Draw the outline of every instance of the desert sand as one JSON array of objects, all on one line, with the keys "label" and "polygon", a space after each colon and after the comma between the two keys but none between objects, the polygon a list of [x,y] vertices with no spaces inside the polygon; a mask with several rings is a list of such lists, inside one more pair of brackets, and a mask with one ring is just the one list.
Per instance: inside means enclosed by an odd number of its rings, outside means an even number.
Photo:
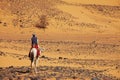
[{"label": "desert sand", "polygon": [[[43,0],[4,0],[0,0],[0,80],[120,80],[120,0]],[[30,65],[30,61],[28,55],[29,51],[31,47],[31,38],[33,33],[35,33],[39,40],[40,49],[44,49],[41,54],[39,58],[38,73],[31,72]],[[36,27],[36,24],[40,24],[40,16],[44,15],[48,24],[44,28]]]}]

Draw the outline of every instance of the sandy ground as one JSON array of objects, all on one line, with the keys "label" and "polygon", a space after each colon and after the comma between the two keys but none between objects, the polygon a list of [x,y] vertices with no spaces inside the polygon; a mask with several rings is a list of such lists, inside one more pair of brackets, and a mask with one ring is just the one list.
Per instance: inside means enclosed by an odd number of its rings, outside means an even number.
[{"label": "sandy ground", "polygon": [[[3,1],[5,0],[0,0],[0,80],[120,80],[120,25],[120,0],[88,0],[51,0],[53,1],[45,0],[44,2],[41,0],[18,0],[20,1],[13,0],[13,3],[9,0]],[[31,46],[30,47],[31,42],[30,39],[33,33],[37,35],[39,42],[40,47],[44,50],[39,58],[38,72],[36,75],[30,68],[30,61],[28,57],[28,53]],[[49,24],[46,29],[40,29],[35,27],[35,25],[39,20],[39,16],[46,13],[48,20]]]},{"label": "sandy ground", "polygon": [[[62,80],[66,79],[75,80],[73,79],[79,80],[83,79],[84,80],[89,80],[93,78],[95,78],[95,76],[101,80],[119,80],[120,78],[119,76],[120,72],[120,64],[119,66],[120,60],[119,61],[120,57],[119,52],[120,46],[118,45],[112,44],[94,43],[96,42],[88,43],[73,41],[49,41],[51,40],[45,41],[41,41],[40,44],[41,46],[45,46],[41,48],[45,48],[45,51],[41,54],[38,68],[39,72],[38,74],[31,73],[30,67],[30,62],[28,56],[28,52],[30,47],[27,45],[29,45],[29,41],[23,40],[1,40],[0,46],[1,50],[0,54],[1,64],[1,69],[0,71],[1,79],[6,78],[18,79],[20,78],[29,79],[27,78],[33,79],[37,78],[38,79],[45,79],[45,80],[49,79],[58,80],[58,79]],[[9,44],[8,46],[2,45],[4,44]],[[17,76],[14,75],[18,74],[17,75]]]}]

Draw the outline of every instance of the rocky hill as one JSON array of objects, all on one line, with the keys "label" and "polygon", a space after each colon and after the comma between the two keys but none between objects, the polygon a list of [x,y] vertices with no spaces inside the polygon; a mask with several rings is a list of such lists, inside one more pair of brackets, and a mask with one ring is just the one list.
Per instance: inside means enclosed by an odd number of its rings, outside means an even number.
[{"label": "rocky hill", "polygon": [[120,6],[118,5],[112,6],[114,5],[110,5],[92,4],[84,4],[76,2],[71,3],[69,0],[43,0],[21,0],[5,0],[7,1],[1,0],[0,3],[0,12],[1,10],[0,26],[20,27],[24,28],[36,27],[36,24],[40,23],[40,18],[43,14],[46,17],[47,21],[49,24],[48,28],[51,29],[51,28],[63,30],[68,31],[77,31],[77,32],[81,31],[81,29],[86,31],[87,30],[88,32],[103,33],[109,32],[109,33],[114,30],[114,33],[119,32],[120,32],[119,24],[120,22]]}]

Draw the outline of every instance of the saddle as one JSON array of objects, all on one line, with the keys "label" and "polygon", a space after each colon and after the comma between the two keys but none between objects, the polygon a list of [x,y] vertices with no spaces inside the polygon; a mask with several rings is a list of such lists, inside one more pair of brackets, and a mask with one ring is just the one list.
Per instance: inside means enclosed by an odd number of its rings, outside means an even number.
[{"label": "saddle", "polygon": [[[40,55],[40,50],[38,44],[34,45],[33,44],[30,50],[33,48],[36,48],[37,52],[37,57],[41,56]],[[29,53],[29,58],[30,56],[30,51]]]}]

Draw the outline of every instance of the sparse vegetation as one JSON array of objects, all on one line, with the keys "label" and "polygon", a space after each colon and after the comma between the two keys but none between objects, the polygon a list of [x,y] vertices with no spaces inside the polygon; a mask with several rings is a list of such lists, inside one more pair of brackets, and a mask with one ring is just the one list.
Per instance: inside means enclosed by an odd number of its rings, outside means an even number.
[{"label": "sparse vegetation", "polygon": [[40,29],[46,29],[49,24],[48,25],[48,21],[46,15],[41,15],[39,19],[39,22],[34,26]]},{"label": "sparse vegetation", "polygon": [[0,25],[2,22],[3,21],[0,21]]},{"label": "sparse vegetation", "polygon": [[104,15],[104,16],[108,16],[114,18],[120,18],[120,14],[119,16],[120,12],[120,6],[116,6],[102,5],[95,5],[89,4],[87,5],[83,5],[83,7],[84,7],[92,12]]}]

